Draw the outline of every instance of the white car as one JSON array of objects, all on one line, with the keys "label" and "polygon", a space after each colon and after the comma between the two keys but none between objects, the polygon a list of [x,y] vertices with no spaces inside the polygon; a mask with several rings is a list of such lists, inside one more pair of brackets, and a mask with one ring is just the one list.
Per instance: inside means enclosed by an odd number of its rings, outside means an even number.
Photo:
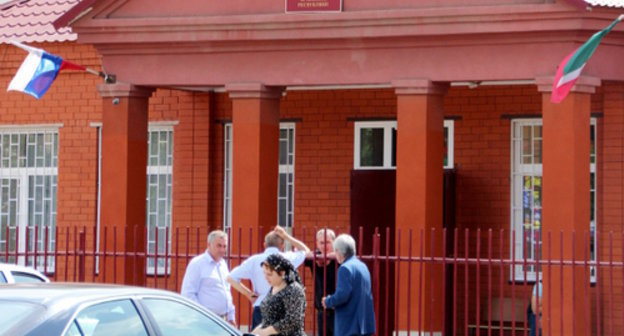
[{"label": "white car", "polygon": [[46,276],[40,272],[32,268],[13,264],[0,263],[0,285],[5,284],[33,282],[50,282]]}]

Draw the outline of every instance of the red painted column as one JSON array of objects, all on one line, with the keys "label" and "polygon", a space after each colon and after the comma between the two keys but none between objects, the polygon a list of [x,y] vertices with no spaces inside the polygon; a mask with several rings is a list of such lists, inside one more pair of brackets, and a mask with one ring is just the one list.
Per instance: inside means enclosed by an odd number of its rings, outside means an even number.
[{"label": "red painted column", "polygon": [[[260,238],[277,224],[277,198],[278,176],[279,142],[279,104],[282,94],[282,89],[266,87],[260,83],[236,83],[225,86],[232,100],[233,116],[233,169],[232,202],[232,253],[256,253],[262,248],[258,243]],[[242,229],[242,246],[237,246],[239,228]],[[249,237],[249,228],[253,228],[253,235]],[[251,251],[248,250],[250,239],[252,243]]]},{"label": "red painted column", "polygon": [[[547,258],[549,250],[553,259],[572,260],[574,255],[577,261],[584,259],[586,244],[583,240],[584,234],[589,231],[590,217],[590,171],[589,167],[590,159],[590,110],[591,94],[600,83],[597,78],[581,77],[568,96],[559,104],[550,103],[553,78],[536,78],[539,91],[543,92],[542,99],[543,129],[543,166],[543,207],[542,256]],[[591,322],[586,311],[591,311],[591,300],[586,301],[584,295],[590,292],[588,275],[584,267],[568,267],[561,272],[559,267],[552,267],[550,273],[547,266],[542,268],[543,280],[543,306],[542,329],[545,335],[583,335],[590,330]],[[547,237],[549,231],[552,235],[550,246]],[[562,231],[564,240],[559,240]],[[571,240],[574,231],[576,240]]]},{"label": "red painted column", "polygon": [[[397,239],[397,256],[421,256],[432,256],[442,256],[441,242],[443,209],[443,142],[444,138],[443,117],[443,98],[448,86],[444,84],[437,84],[425,79],[401,80],[393,82],[397,98],[397,156],[396,179],[396,221]],[[405,263],[401,265],[398,278],[400,290],[396,299],[399,303],[399,330],[407,330],[409,321],[409,331],[441,332],[444,309],[442,298],[442,267],[425,266],[421,268],[418,263],[412,261],[410,270]],[[409,233],[412,229],[412,252],[409,251]],[[432,229],[435,229],[436,239],[430,240]]]},{"label": "red painted column", "polygon": [[[113,252],[115,247],[117,252],[144,253],[146,248],[145,223],[147,147],[148,103],[152,90],[118,82],[117,84],[100,84],[98,89],[103,99],[101,209],[100,251]],[[105,281],[137,285],[143,285],[145,280],[145,258],[118,257],[115,264],[113,258],[109,256],[106,260],[106,265],[102,265],[104,258],[100,258],[100,272],[106,267],[106,271],[103,275]],[[103,234],[106,227],[108,234],[105,248],[103,244],[104,240]],[[116,246],[114,246],[113,234],[116,227]],[[113,266],[118,276],[114,278]]]}]

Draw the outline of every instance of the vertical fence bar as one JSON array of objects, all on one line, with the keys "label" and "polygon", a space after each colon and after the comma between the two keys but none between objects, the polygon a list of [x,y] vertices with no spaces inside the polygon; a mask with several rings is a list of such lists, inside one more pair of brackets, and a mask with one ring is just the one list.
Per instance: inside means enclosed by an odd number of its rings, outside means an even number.
[{"label": "vertical fence bar", "polygon": [[[500,228],[499,235],[499,279],[500,279],[499,284],[499,298],[502,300],[504,296],[503,290],[504,284],[504,279],[503,281],[504,276],[503,249],[503,240],[504,230]],[[511,325],[512,333],[515,333],[515,325],[514,321],[515,311],[515,303],[516,302],[512,301],[511,309],[512,323]],[[503,329],[503,320],[504,312],[502,304],[500,307],[499,325],[501,332]]]},{"label": "vertical fence bar", "polygon": [[[140,257],[138,252],[140,247],[137,237],[138,237],[139,225],[135,224],[133,227],[133,234],[134,232],[133,241],[133,251],[132,253],[133,257],[132,262],[133,260],[133,270],[137,270],[137,266],[139,262],[138,259]],[[144,248],[146,253],[142,256],[146,262],[145,261],[144,268],[139,272],[143,272],[144,276],[143,277],[143,286],[147,288],[147,283],[148,277],[146,273],[147,269],[147,249],[145,245]],[[147,232],[148,228],[146,224],[143,234],[147,238]],[[126,280],[128,275],[124,273]],[[156,278],[155,281],[156,283]]]},{"label": "vertical fence bar", "polygon": [[85,254],[86,236],[84,231],[80,231],[79,234],[78,263],[78,281],[80,282],[84,282],[85,280]]},{"label": "vertical fence bar", "polygon": [[[380,246],[380,240],[378,227],[376,227],[375,232],[373,236],[373,269],[375,281],[375,285],[374,292],[375,293],[374,300],[375,298],[374,307],[375,316],[378,320],[380,316],[379,313],[379,304],[380,282],[380,278],[379,274],[380,270],[379,262]],[[379,322],[375,324],[379,327]]]},{"label": "vertical fence bar", "polygon": [[[317,243],[317,235],[314,233],[313,238],[314,253],[312,255],[312,261],[311,274],[314,284],[316,280],[317,268],[317,253],[316,249]],[[324,272],[323,292],[322,297],[326,297],[326,282],[327,276],[326,267],[324,268],[325,274]],[[317,316],[315,315],[312,320],[312,329],[313,335],[316,335],[317,321]],[[323,320],[324,326],[326,322],[325,313],[325,309],[323,306]],[[313,288],[313,297],[316,298],[316,285]],[[319,312],[318,308],[315,306],[313,310],[318,314]],[[325,241],[327,238],[327,232],[323,231]],[[326,336],[324,331],[319,330],[322,336]],[[314,227],[314,232],[319,232],[317,226]],[[322,250],[323,256],[326,256],[325,249]]]},{"label": "vertical fence bar", "polygon": [[82,248],[83,268],[83,278],[82,282],[86,281],[86,262],[87,254],[86,245],[87,247],[86,234],[87,230],[86,225],[83,225],[81,232],[82,236],[78,238],[82,238],[81,245],[82,243]]},{"label": "vertical fence bar", "polygon": [[[613,335],[613,319],[614,321],[613,314],[614,316],[613,298],[614,294],[613,289],[613,232],[609,230],[609,289],[609,310],[610,314],[609,323],[609,335]],[[594,244],[595,252],[597,254],[597,248]]]},{"label": "vertical fence bar", "polygon": [[[29,228],[30,227],[26,226],[25,231],[25,239],[24,256],[25,262],[24,260],[25,265],[28,265],[29,251]],[[16,253],[18,253],[19,249],[20,248],[16,248]]]},{"label": "vertical fence bar", "polygon": [[[32,231],[34,231],[34,239],[33,246],[34,244],[33,253],[33,263],[32,267],[36,269],[39,269],[37,260],[39,252],[38,246],[39,238],[39,230],[37,230],[37,226],[36,225],[32,227]],[[28,248],[28,244],[26,248],[27,250]],[[28,261],[26,261],[26,264],[28,264]]]},{"label": "vertical fence bar", "polygon": [[[154,238],[155,236],[154,253],[154,271],[153,275],[154,283],[154,288],[157,288],[158,278],[158,262],[159,252],[158,248],[159,246],[158,241],[159,243],[158,230],[159,232],[157,225],[155,225],[154,228],[155,233]],[[147,254],[146,262],[146,266],[148,266],[150,252],[147,244],[146,249],[146,256]],[[146,232],[150,230],[149,229],[146,225]],[[148,234],[146,234],[146,237],[148,237]],[[145,243],[149,244],[148,242]]]},{"label": "vertical fence bar", "polygon": [[99,250],[97,247],[98,230],[97,226],[93,226],[93,239],[92,243],[93,249],[93,263],[92,282],[96,282],[96,278],[97,270],[96,265],[98,265],[99,255]]},{"label": "vertical fence bar", "polygon": [[[411,282],[412,252],[412,229],[409,229],[408,252],[408,261],[407,265],[408,265],[407,271],[408,275],[407,288],[408,295],[407,306],[407,317],[408,315],[407,324],[407,332],[408,336],[412,335],[411,334],[411,328],[410,324],[411,318],[410,319],[411,313],[411,304],[410,306],[411,298],[411,286],[412,280]],[[420,328],[420,315],[418,318],[418,325]]]},{"label": "vertical fence bar", "polygon": [[103,239],[102,263],[102,269],[101,276],[102,282],[106,282],[106,267],[107,251],[108,231],[108,226],[104,226],[103,229],[104,236]]},{"label": "vertical fence bar", "polygon": [[190,257],[189,258],[190,250],[190,227],[188,226],[186,226],[185,233],[185,258],[184,256],[185,265],[188,265]]},{"label": "vertical fence bar", "polygon": [[[575,249],[576,241],[576,232],[572,229],[572,288],[576,288],[576,247]],[[559,231],[559,240],[562,242],[558,245],[561,246],[559,252],[559,261],[561,264],[560,268],[561,270],[561,282],[564,279],[563,274],[563,244],[565,243],[563,240],[563,231]],[[559,295],[560,299],[559,308],[562,313],[563,311],[563,286],[562,282],[559,286]],[[576,303],[576,291],[572,289],[572,311],[575,311]],[[576,320],[572,318],[572,334],[576,336]],[[563,314],[559,314],[561,315],[560,326],[561,333],[563,333]],[[587,252],[585,252],[585,262],[587,265]],[[550,320],[547,325],[550,329]],[[585,284],[587,285],[587,280],[585,280]],[[589,308],[589,305],[585,306]],[[587,276],[587,273],[584,274]]]},{"label": "vertical fence bar", "polygon": [[78,229],[77,225],[73,227],[73,239],[74,245],[73,243],[74,248],[74,252],[72,254],[74,262],[73,263],[73,275],[72,277],[74,282],[77,281],[78,269],[77,271],[78,263],[77,261],[79,253],[76,251],[79,246],[78,233]]},{"label": "vertical fence bar", "polygon": [[[524,245],[526,241],[528,234],[526,229],[523,229],[522,233],[523,255],[522,263],[523,271],[523,301],[525,304],[525,309],[528,309],[527,302],[530,302],[531,292],[529,289],[529,299],[527,300],[527,255]],[[523,336],[527,336],[527,329],[529,328],[528,321],[526,314],[525,313],[523,317],[524,321],[524,329]],[[514,281],[515,279],[515,272],[514,274]]]},{"label": "vertical fence bar", "polygon": [[[390,228],[386,226],[386,242],[385,265],[385,303],[384,307],[389,307],[389,281],[390,265],[389,261],[390,249]],[[386,311],[384,322],[385,329],[384,335],[389,335],[389,320],[389,315]],[[332,336],[330,335],[323,335],[326,336]]]},{"label": "vertical fence bar", "polygon": [[487,250],[488,256],[487,264],[488,280],[487,298],[488,302],[487,304],[488,308],[487,315],[488,323],[488,336],[491,336],[492,330],[492,230],[491,227],[488,231],[488,237],[487,235],[488,245]]},{"label": "vertical fence bar", "polygon": [[457,278],[458,272],[457,265],[458,243],[458,229],[454,227],[453,235],[454,239],[453,240],[454,244],[453,253],[453,301],[452,322],[452,326],[451,335],[455,335],[457,330],[457,288]]},{"label": "vertical fence bar", "polygon": [[[514,228],[511,232],[511,255],[512,253],[511,260],[511,273],[512,277],[511,286],[511,290],[512,302],[514,302],[514,305],[512,305],[512,332],[514,336],[517,333],[515,328],[516,322],[521,322],[515,320],[516,314],[515,315],[516,289],[515,273],[516,271],[516,250],[515,246],[516,236],[516,232]],[[526,305],[525,301],[522,306]],[[526,312],[526,306],[525,309]]]},{"label": "vertical fence bar", "polygon": [[477,238],[476,243],[477,241],[476,252],[476,286],[477,288],[475,293],[476,295],[476,329],[479,334],[480,331],[480,322],[481,318],[480,314],[480,310],[481,305],[480,300],[480,266],[481,262],[480,258],[481,248],[481,230],[477,228]]},{"label": "vertical fence bar", "polygon": [[363,236],[363,226],[359,226],[358,231],[358,238],[359,236],[358,244],[358,256],[361,260],[362,256],[363,244],[363,240],[361,239]]},{"label": "vertical fence bar", "polygon": [[68,226],[66,229],[66,236],[65,240],[66,244],[65,259],[65,275],[64,280],[67,281],[69,280],[68,275],[68,270],[70,262],[69,260],[69,256],[70,252],[69,253],[70,247],[69,249],[70,243],[70,229]]},{"label": "vertical fence bar", "polygon": [[15,234],[16,240],[16,245],[14,253],[15,263],[18,263],[19,261],[19,230],[16,226]]},{"label": "vertical fence bar", "polygon": [[[584,277],[583,275],[584,283],[584,301],[585,307],[590,307],[591,300],[589,290],[589,279],[591,272],[589,264],[588,246],[585,242],[587,237],[585,232],[583,243],[584,259]],[[589,335],[589,330],[590,330],[588,321],[590,321],[590,314],[589,309],[585,309],[585,335]],[[573,301],[573,307],[575,307],[576,303]],[[573,230],[573,236],[575,236],[575,232]],[[573,308],[573,312],[575,309]],[[574,239],[573,242],[574,245]]]},{"label": "vertical fence bar", "polygon": [[445,330],[446,332],[446,312],[444,311],[446,300],[446,253],[447,243],[446,239],[447,235],[447,231],[446,228],[443,228],[442,233],[442,298],[441,303],[443,307],[442,312],[443,310],[442,319],[442,336],[446,335]]},{"label": "vertical fence bar", "polygon": [[165,246],[164,267],[164,274],[163,272],[164,280],[164,288],[168,290],[168,285],[169,265],[169,256],[170,258],[169,251],[170,246],[169,239],[170,232],[169,230],[169,226],[165,226]]},{"label": "vertical fence bar", "polygon": [[[249,229],[249,234],[248,247],[249,255],[252,255],[253,247],[253,229],[251,226]],[[248,302],[247,304],[250,309],[248,309],[248,321],[254,322],[253,321],[253,314],[254,306],[250,303]],[[261,235],[262,231],[262,227],[261,227],[259,228],[258,229],[258,241],[260,244]],[[242,261],[242,258],[241,249],[239,249],[239,263],[243,262]],[[240,294],[239,296],[239,301],[240,299]],[[252,324],[251,322],[250,325]]]},{"label": "vertical fence bar", "polygon": [[466,227],[465,231],[464,252],[464,269],[465,273],[464,280],[464,336],[468,336],[469,330],[468,331],[469,319],[469,313],[468,315],[469,307],[469,295],[468,286],[469,280],[468,282],[469,270],[468,264],[469,252],[469,231]]},{"label": "vertical fence bar", "polygon": [[175,277],[174,280],[174,291],[178,291],[179,289],[179,279],[178,281],[179,268],[179,227],[175,227],[175,255],[172,262],[173,263],[172,270]]},{"label": "vertical fence bar", "polygon": [[[7,240],[7,242],[5,245],[4,258],[4,262],[9,262],[9,241],[8,241],[10,236],[9,235],[10,231],[9,229],[9,225],[6,225],[5,230],[5,236]],[[17,243],[17,240],[16,241]]]},{"label": "vertical fence bar", "polygon": [[54,275],[56,280],[57,275],[58,265],[58,255],[59,245],[58,247],[59,242],[58,238],[59,234],[58,232],[58,228],[54,230],[54,234],[56,245],[55,244],[54,255]]},{"label": "vertical fence bar", "polygon": [[[597,301],[599,301],[601,297],[601,281],[599,281],[600,274],[598,266],[600,263],[600,259],[599,254],[597,250],[597,244],[599,240],[599,234],[596,229],[594,232],[594,251],[595,259],[594,264],[596,293]],[[602,305],[600,303],[596,305],[597,307],[597,319],[598,323],[596,323],[597,330],[597,334],[602,335],[601,324],[602,326],[602,308],[601,310]],[[588,246],[588,250],[590,245],[588,240],[584,241]]]},{"label": "vertical fence bar", "polygon": [[[396,334],[398,335],[399,331],[399,325],[398,321],[399,321],[398,315],[399,310],[400,286],[401,281],[400,270],[401,245],[401,229],[399,228],[396,235],[395,239],[397,243],[395,263],[396,268],[395,291],[395,312],[394,321]],[[408,322],[411,317],[409,314],[409,305],[408,310],[407,318]],[[624,238],[624,231],[623,233],[623,240]],[[624,270],[623,273],[624,276]]]},{"label": "vertical fence bar", "polygon": [[[423,262],[423,254],[424,246],[423,238],[424,230],[421,228],[419,231],[419,245],[420,249],[418,261],[419,265],[418,293],[418,308],[417,312],[418,320],[418,335],[422,334],[423,326],[422,316],[423,288],[423,275],[424,271]],[[411,264],[408,269],[408,291],[411,292],[411,286],[409,286],[411,283]],[[410,238],[409,247],[409,253],[410,265],[412,258],[412,241]],[[408,336],[412,335],[411,334],[411,330],[408,330]],[[410,236],[411,239],[411,233]]]},{"label": "vertical fence bar", "polygon": [[48,242],[49,236],[49,226],[44,225],[42,229],[44,230],[44,269],[43,273],[48,275],[48,267],[47,269],[48,263],[48,250],[49,246]]},{"label": "vertical fence bar", "polygon": [[[433,335],[433,312],[435,303],[434,298],[434,285],[433,285],[435,265],[433,259],[435,255],[435,248],[434,250],[435,240],[434,236],[435,232],[435,228],[430,229],[430,252],[429,250],[430,265],[424,269],[427,274],[429,285],[430,302],[429,303],[430,307],[429,312],[429,335]],[[421,254],[421,258],[425,258],[424,254]]]},{"label": "vertical fence bar", "polygon": [[117,248],[117,225],[113,226],[113,276],[113,282],[117,284],[117,255],[118,257]]}]

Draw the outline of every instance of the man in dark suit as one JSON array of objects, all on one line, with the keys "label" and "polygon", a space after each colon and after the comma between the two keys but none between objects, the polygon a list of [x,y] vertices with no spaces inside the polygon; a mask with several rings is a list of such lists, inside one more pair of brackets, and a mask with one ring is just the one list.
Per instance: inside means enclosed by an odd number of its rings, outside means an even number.
[{"label": "man in dark suit", "polygon": [[338,269],[336,289],[335,293],[324,298],[322,302],[324,307],[335,309],[334,336],[367,335],[371,335],[375,333],[375,318],[372,295],[370,273],[367,267],[355,256],[356,252],[356,246],[355,241],[350,235],[342,234],[335,239],[333,244],[337,261],[342,265]]}]

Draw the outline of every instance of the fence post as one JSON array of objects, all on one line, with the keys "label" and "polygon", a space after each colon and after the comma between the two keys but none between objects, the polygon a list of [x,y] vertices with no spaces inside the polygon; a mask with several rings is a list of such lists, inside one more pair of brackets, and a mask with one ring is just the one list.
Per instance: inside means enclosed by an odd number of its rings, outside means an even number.
[{"label": "fence post", "polygon": [[85,280],[85,252],[86,240],[86,236],[84,231],[80,231],[79,234],[79,239],[78,262],[78,281],[80,282],[84,282]]}]

